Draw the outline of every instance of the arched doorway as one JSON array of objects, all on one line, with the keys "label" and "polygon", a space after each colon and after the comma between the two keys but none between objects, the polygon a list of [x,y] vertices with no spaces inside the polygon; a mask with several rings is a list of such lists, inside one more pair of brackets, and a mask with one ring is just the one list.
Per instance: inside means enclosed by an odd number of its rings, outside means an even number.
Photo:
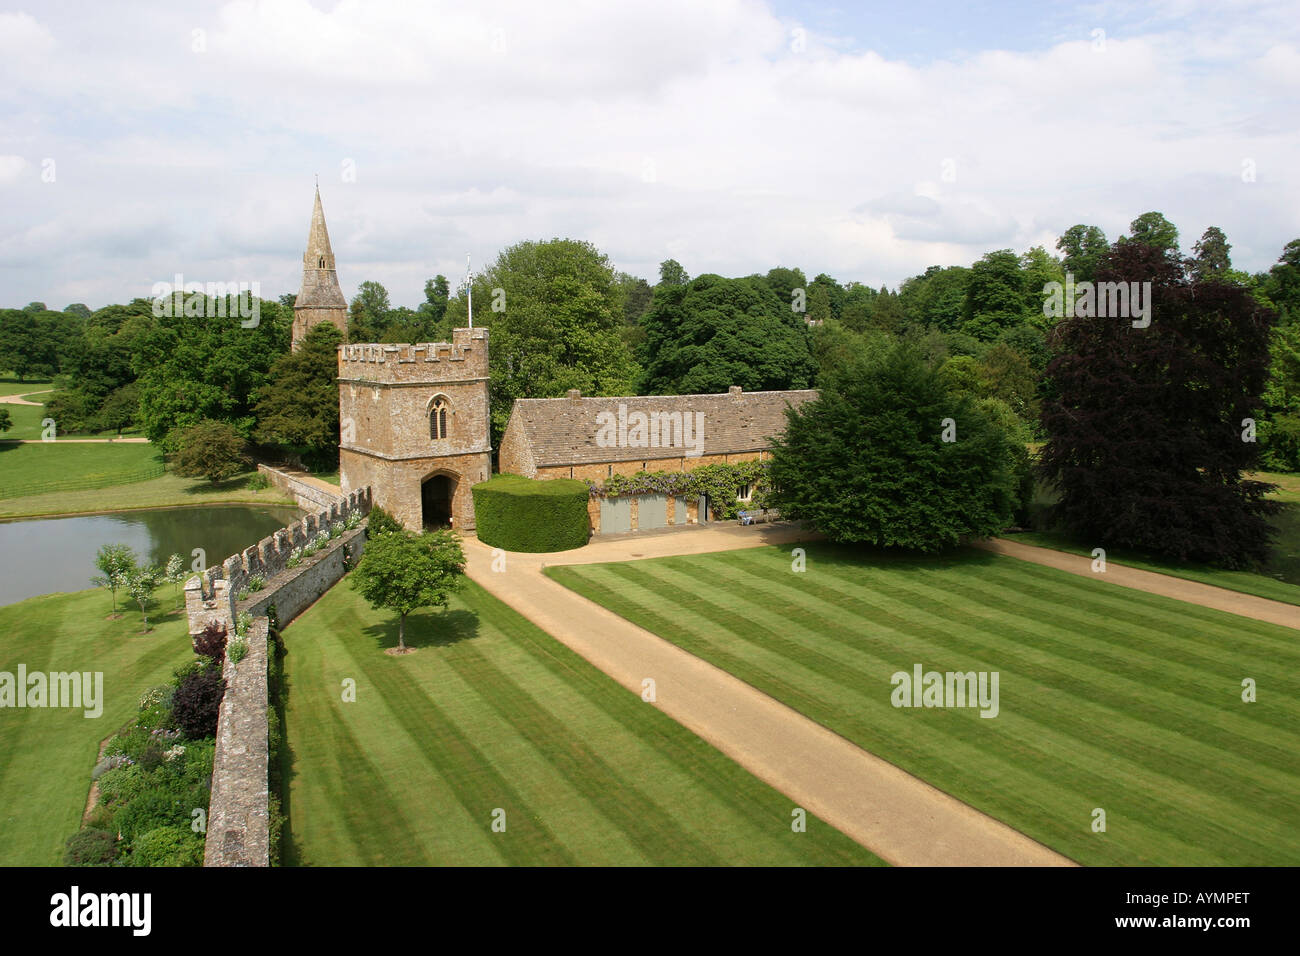
[{"label": "arched doorway", "polygon": [[446,474],[436,474],[425,480],[421,488],[422,511],[422,525],[427,528],[446,527],[452,525],[452,503],[456,487],[456,478]]}]

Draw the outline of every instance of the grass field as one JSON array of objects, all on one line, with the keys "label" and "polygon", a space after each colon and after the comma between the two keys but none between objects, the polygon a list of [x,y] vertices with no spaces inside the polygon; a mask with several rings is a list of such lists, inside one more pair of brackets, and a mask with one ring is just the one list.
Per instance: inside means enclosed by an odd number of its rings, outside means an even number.
[{"label": "grass field", "polygon": [[[407,642],[420,650],[405,657],[387,656],[382,649],[396,645],[396,619],[370,610],[344,580],[286,629],[287,720],[290,833],[285,863],[328,865],[753,864],[880,864],[879,859],[809,814],[806,833],[792,833],[791,802],[597,670],[471,582],[447,611],[415,615],[407,621]],[[356,681],[356,702],[341,702],[341,686],[347,677]],[[506,832],[490,829],[496,808],[505,810]]]},{"label": "grass field", "polygon": [[52,442],[0,445],[0,500],[55,492],[92,490],[159,477],[163,474],[164,466],[161,452],[150,444],[81,444]]},{"label": "grass field", "polygon": [[[770,548],[622,563],[548,568],[554,579],[740,678],[869,750],[1081,863],[1099,865],[1300,865],[1300,633],[982,552],[935,558],[889,556],[809,544],[806,572],[793,574],[789,548]],[[1000,672],[1000,714],[989,720],[970,708],[894,708],[890,675],[919,663],[927,670]],[[1257,681],[1259,702],[1242,703],[1242,679]],[[1091,832],[1093,808],[1106,810],[1107,832]]]},{"label": "grass field", "polygon": [[[205,479],[183,478],[168,472],[156,478],[76,491],[52,491],[10,498],[0,497],[0,518],[34,517],[43,515],[88,513],[92,512],[197,505],[240,503],[293,506],[295,502],[272,487],[256,490],[246,487],[256,472],[251,472],[214,485]],[[149,445],[59,445],[55,444],[55,453],[60,455],[71,449],[86,449],[84,463],[87,468],[102,468],[103,455],[111,455],[122,449],[152,450]],[[7,464],[16,449],[47,449],[46,445],[0,446],[0,488],[8,481]]]},{"label": "grass field", "polygon": [[[50,595],[0,607],[0,671],[14,673],[21,662],[29,671],[103,671],[104,711],[98,719],[87,719],[81,710],[0,708],[0,865],[59,866],[65,841],[79,826],[100,744],[135,713],[141,692],[167,680],[175,668],[194,657],[181,613],[160,614],[176,604],[171,586],[158,590],[159,607],[149,616],[156,629],[142,636],[140,613],[128,608],[119,620],[107,620],[111,600],[104,590]],[[127,599],[119,593],[119,610]]]}]

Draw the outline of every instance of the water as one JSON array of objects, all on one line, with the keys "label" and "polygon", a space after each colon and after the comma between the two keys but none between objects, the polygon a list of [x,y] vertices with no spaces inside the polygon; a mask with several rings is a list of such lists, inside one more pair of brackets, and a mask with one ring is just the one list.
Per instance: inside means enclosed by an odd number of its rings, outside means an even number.
[{"label": "water", "polygon": [[175,508],[96,515],[0,522],[0,606],[38,595],[62,591],[77,591],[92,587],[91,578],[98,574],[94,564],[99,547],[110,542],[130,545],[140,562],[164,567],[170,554],[181,553],[187,571],[195,560],[194,549],[203,549],[206,566],[215,565],[303,515],[296,508],[231,505],[190,508]]}]

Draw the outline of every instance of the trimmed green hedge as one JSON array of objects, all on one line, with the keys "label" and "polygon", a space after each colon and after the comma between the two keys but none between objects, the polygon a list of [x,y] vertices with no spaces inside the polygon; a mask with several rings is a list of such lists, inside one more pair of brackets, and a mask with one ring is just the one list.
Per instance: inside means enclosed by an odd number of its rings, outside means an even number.
[{"label": "trimmed green hedge", "polygon": [[586,545],[591,527],[588,512],[589,487],[585,482],[572,479],[535,480],[512,474],[499,474],[472,487],[477,537],[486,544],[509,551],[537,553],[569,550]]}]

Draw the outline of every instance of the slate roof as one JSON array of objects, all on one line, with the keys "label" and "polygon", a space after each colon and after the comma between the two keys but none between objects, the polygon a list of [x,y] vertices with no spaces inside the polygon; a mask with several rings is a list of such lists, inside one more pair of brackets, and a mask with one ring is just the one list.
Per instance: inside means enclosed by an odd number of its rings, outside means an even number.
[{"label": "slate roof", "polygon": [[734,454],[769,449],[771,436],[782,434],[786,427],[785,408],[796,407],[817,397],[817,390],[791,390],[672,396],[588,397],[544,399],[517,399],[513,404],[510,428],[521,427],[536,468],[682,457],[686,452],[680,442],[674,447],[667,444],[673,439],[665,433],[658,448],[623,445],[603,446],[596,441],[602,425],[601,412],[609,412],[617,422],[621,404],[630,418],[635,412],[692,415],[702,413],[703,434],[701,455]]}]

